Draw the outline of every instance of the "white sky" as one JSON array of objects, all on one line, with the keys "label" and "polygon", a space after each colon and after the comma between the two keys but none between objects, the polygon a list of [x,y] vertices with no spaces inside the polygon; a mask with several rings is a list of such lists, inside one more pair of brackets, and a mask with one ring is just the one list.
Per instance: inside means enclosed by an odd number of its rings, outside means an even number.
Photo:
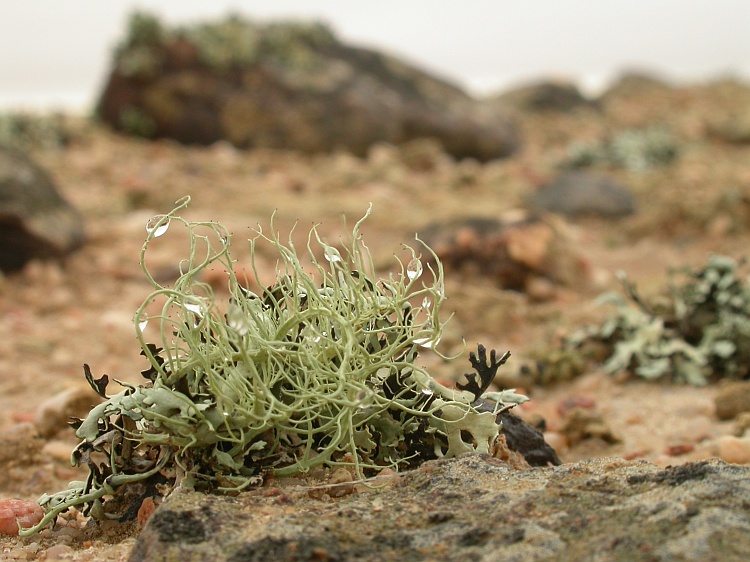
[{"label": "white sky", "polygon": [[232,11],[264,20],[285,17],[312,18],[328,22],[342,39],[360,45],[384,49],[461,84],[478,94],[497,91],[510,85],[548,76],[565,77],[595,88],[625,69],[651,70],[674,80],[708,79],[729,74],[750,78],[750,0],[392,0],[362,1],[352,0],[158,0],[137,2],[130,0],[0,0],[0,107],[60,107],[86,109],[93,104],[106,77],[111,50],[124,33],[128,15],[138,7],[153,11],[169,24],[219,18]]}]

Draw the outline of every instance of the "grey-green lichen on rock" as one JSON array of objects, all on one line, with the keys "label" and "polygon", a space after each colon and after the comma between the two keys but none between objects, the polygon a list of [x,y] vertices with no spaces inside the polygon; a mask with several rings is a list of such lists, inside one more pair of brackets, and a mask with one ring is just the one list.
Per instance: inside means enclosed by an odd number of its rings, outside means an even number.
[{"label": "grey-green lichen on rock", "polygon": [[600,325],[585,328],[568,337],[567,344],[569,349],[592,343],[604,344],[609,349],[609,356],[604,365],[605,370],[612,372],[631,371],[637,375],[648,379],[671,378],[676,381],[699,385],[720,377],[748,378],[750,374],[750,283],[739,276],[739,264],[727,256],[714,255],[709,257],[705,265],[697,270],[686,269],[673,272],[673,276],[680,274],[687,278],[683,284],[670,283],[667,293],[648,300],[641,297],[632,282],[622,273],[621,278],[627,298],[619,294],[604,295],[599,302],[614,304],[617,310]]},{"label": "grey-green lichen on rock", "polygon": [[652,168],[669,164],[676,158],[678,153],[676,143],[672,135],[663,127],[655,126],[646,128],[624,130],[608,139],[592,142],[577,141],[569,145],[567,165],[576,168],[600,165],[626,169],[630,171],[642,172]]}]

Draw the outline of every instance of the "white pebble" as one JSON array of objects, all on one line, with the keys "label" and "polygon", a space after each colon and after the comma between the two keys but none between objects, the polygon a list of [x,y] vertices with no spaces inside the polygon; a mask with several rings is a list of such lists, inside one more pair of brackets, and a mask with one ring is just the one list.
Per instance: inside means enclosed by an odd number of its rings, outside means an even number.
[{"label": "white pebble", "polygon": [[750,464],[750,437],[721,436],[717,441],[718,449],[718,456],[726,462],[736,464]]}]

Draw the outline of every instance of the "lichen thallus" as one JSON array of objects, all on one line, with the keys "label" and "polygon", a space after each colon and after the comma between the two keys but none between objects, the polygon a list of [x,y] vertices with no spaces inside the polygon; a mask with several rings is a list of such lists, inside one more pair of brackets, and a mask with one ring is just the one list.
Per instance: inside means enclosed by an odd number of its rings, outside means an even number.
[{"label": "lichen thallus", "polygon": [[[407,245],[408,265],[397,259],[396,272],[376,280],[371,255],[361,238],[360,227],[372,209],[354,226],[351,238],[335,247],[323,241],[315,227],[311,228],[304,253],[310,273],[303,266],[290,234],[284,243],[271,222],[269,235],[259,227],[250,243],[253,275],[260,279],[254,255],[258,244],[268,244],[278,257],[275,283],[254,293],[234,271],[228,230],[216,222],[190,222],[178,214],[190,203],[189,196],[178,201],[173,211],[149,220],[140,266],[154,289],[134,315],[135,332],[149,365],[142,373],[147,383],[136,386],[118,381],[123,390],[107,395],[108,375],[96,379],[85,365],[86,380],[105,401],[94,407],[85,419],[71,422],[81,442],[72,453],[72,463],[89,468],[87,480],[71,482],[67,490],[39,498],[47,514],[37,526],[20,531],[26,535],[36,532],[73,506],[96,519],[119,517],[116,499],[135,486],[165,494],[176,487],[231,493],[262,482],[264,476],[303,473],[317,466],[351,465],[360,479],[386,467],[405,469],[431,458],[458,455],[469,451],[492,452],[500,429],[496,413],[526,399],[511,392],[485,394],[498,367],[506,361],[508,354],[497,360],[493,350],[488,366],[484,348],[470,358],[482,381],[467,374],[468,383],[453,390],[437,382],[416,361],[420,348],[437,346],[444,326],[438,315],[445,299],[442,266],[430,248],[423,246],[433,259],[423,265],[418,253]],[[191,243],[187,258],[180,261],[179,276],[170,287],[159,283],[146,264],[147,249],[175,223],[186,229]],[[200,276],[211,268],[226,270],[228,294],[222,300]],[[482,395],[498,402],[495,412],[479,412],[471,404]],[[149,325],[158,327],[156,344],[145,340]]]}]

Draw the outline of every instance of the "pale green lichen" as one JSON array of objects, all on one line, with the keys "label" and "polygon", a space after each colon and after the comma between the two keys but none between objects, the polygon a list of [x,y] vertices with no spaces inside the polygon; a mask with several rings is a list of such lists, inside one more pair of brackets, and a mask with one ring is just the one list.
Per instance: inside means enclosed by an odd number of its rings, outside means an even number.
[{"label": "pale green lichen", "polygon": [[628,299],[618,294],[605,295],[599,302],[614,304],[617,310],[599,326],[591,326],[579,331],[567,339],[568,349],[578,348],[592,342],[603,344],[609,349],[609,356],[603,366],[606,371],[612,373],[628,371],[647,379],[671,377],[673,381],[702,385],[713,379],[723,377],[750,378],[750,284],[738,276],[738,263],[725,256],[714,255],[709,258],[704,267],[695,271],[687,270],[680,272],[688,278],[681,286],[672,282],[666,294],[647,301],[638,294],[634,285],[623,274],[621,278]]},{"label": "pale green lichen", "polygon": [[640,129],[633,129],[625,130],[610,138],[592,142],[577,141],[569,145],[567,165],[576,168],[600,165],[626,169],[630,171],[641,172],[671,163],[677,157],[677,146],[671,134],[665,128],[656,126]]},{"label": "pale green lichen", "polygon": [[[310,265],[306,270],[291,238],[282,242],[272,222],[269,234],[259,229],[250,246],[254,257],[257,245],[268,245],[278,256],[276,281],[266,289],[253,293],[235,275],[228,232],[217,222],[189,222],[177,214],[189,203],[186,197],[172,212],[151,219],[140,262],[154,290],[135,314],[136,333],[149,364],[143,386],[126,385],[117,395],[106,395],[107,376],[95,380],[86,366],[87,381],[106,399],[75,425],[80,442],[72,456],[73,464],[86,464],[91,472],[85,482],[72,482],[68,490],[39,499],[48,514],[36,527],[21,532],[31,534],[49,523],[61,512],[77,505],[96,519],[109,515],[107,499],[122,494],[129,484],[158,477],[169,486],[185,486],[232,493],[262,481],[265,474],[288,475],[320,466],[350,465],[360,477],[386,467],[405,468],[439,456],[452,457],[469,451],[492,452],[500,427],[496,414],[526,399],[510,391],[485,395],[498,403],[494,412],[479,412],[472,406],[509,354],[497,361],[493,353],[486,369],[484,347],[471,361],[483,379],[480,386],[473,376],[458,390],[439,385],[416,361],[420,348],[437,346],[443,327],[438,313],[445,298],[441,264],[430,250],[433,266],[424,266],[416,250],[406,247],[410,260],[387,278],[375,279],[372,259],[359,234],[361,221],[354,226],[351,240],[329,246],[313,227],[302,255]],[[159,237],[178,228],[185,227],[190,239],[190,255],[180,263],[180,277],[170,286],[161,285],[147,268],[146,251]],[[220,299],[200,277],[207,268],[226,270],[228,296]],[[158,325],[156,345],[148,341],[149,326]]]}]

